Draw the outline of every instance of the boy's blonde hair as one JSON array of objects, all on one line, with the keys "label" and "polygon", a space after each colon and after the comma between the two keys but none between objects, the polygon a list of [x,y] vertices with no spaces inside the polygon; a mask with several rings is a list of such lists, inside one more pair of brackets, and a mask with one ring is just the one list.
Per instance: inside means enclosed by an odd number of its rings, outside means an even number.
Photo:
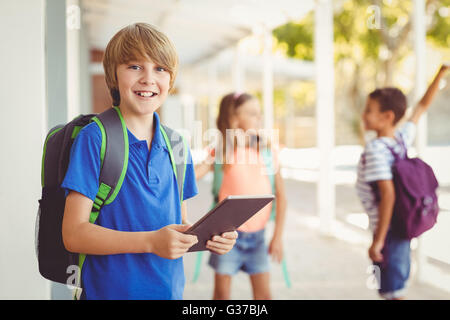
[{"label": "boy's blonde hair", "polygon": [[151,25],[146,23],[136,23],[125,27],[116,33],[109,42],[104,53],[103,61],[106,83],[109,89],[113,101],[113,105],[118,106],[120,103],[120,96],[118,88],[117,74],[116,71],[118,65],[127,63],[133,60],[142,59],[150,59],[156,64],[168,71],[170,75],[170,91],[173,87],[173,84],[175,80],[178,66],[178,57],[174,46],[165,34],[164,34]]}]

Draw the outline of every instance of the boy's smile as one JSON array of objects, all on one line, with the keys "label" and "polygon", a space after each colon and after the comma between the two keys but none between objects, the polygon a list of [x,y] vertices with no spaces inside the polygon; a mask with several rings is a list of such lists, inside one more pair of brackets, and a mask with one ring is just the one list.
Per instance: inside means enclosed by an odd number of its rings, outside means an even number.
[{"label": "boy's smile", "polygon": [[151,59],[140,59],[124,64],[120,64],[117,68],[117,80],[120,96],[120,107],[126,108],[133,113],[142,115],[152,113],[160,107],[167,97],[170,86],[170,75],[168,71],[154,63]]},{"label": "boy's smile", "polygon": [[135,91],[134,93],[140,97],[145,98],[151,98],[157,95],[157,93],[150,91]]}]

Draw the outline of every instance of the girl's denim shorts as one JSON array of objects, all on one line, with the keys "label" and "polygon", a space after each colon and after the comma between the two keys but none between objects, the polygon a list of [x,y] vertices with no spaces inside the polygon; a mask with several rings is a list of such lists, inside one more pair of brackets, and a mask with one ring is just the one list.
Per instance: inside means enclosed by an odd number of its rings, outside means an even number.
[{"label": "girl's denim shorts", "polygon": [[209,260],[209,264],[218,274],[233,275],[241,270],[249,274],[254,274],[268,272],[270,268],[268,249],[265,243],[264,229],[256,232],[242,232],[238,231],[238,238],[232,250],[223,255],[211,253]]}]

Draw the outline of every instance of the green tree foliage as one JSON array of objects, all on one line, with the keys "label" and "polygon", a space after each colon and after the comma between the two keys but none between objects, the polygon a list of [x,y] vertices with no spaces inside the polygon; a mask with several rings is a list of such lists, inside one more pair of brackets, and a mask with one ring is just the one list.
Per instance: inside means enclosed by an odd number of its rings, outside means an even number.
[{"label": "green tree foliage", "polygon": [[450,0],[442,0],[435,3],[433,3],[428,6],[429,10],[429,14],[432,16],[431,21],[431,25],[428,30],[427,34],[428,38],[432,41],[437,45],[441,47],[445,47],[450,48]]},{"label": "green tree foliage", "polygon": [[[341,2],[340,8],[335,9],[334,20],[334,34],[336,57],[337,61],[350,57],[354,58],[354,51],[348,47],[360,46],[363,50],[363,59],[379,60],[380,48],[385,46],[390,50],[397,50],[401,46],[405,45],[411,30],[412,1],[388,0],[349,0]],[[311,12],[298,22],[290,22],[273,30],[273,34],[279,44],[286,45],[286,56],[309,61],[314,61],[314,45],[313,41],[314,31],[314,13]],[[442,47],[450,47],[450,0],[427,0],[426,5],[426,12],[429,18],[427,37]],[[370,28],[369,24],[374,8],[379,8],[380,17],[379,26],[374,25]]]},{"label": "green tree foliage", "polygon": [[[334,1],[335,6],[334,15],[334,51],[336,74],[342,71],[341,66],[345,65],[345,70],[352,70],[351,74],[345,74],[345,77],[336,77],[336,91],[345,90],[350,106],[354,112],[353,125],[356,129],[359,125],[359,117],[368,89],[380,86],[399,85],[394,83],[393,74],[396,67],[406,56],[412,52],[412,25],[413,1],[393,0],[348,0],[344,1]],[[312,61],[314,60],[314,12],[311,12],[300,21],[288,23],[275,29],[273,34],[277,41],[279,48],[284,48],[285,54],[289,57]],[[426,0],[427,28],[427,37],[435,46],[446,49],[450,48],[450,0]]]},{"label": "green tree foliage", "polygon": [[290,22],[273,30],[273,35],[275,36],[279,43],[287,45],[287,50],[286,52],[287,56],[297,58],[303,60],[314,61],[313,42],[313,14],[309,13],[300,23]]}]

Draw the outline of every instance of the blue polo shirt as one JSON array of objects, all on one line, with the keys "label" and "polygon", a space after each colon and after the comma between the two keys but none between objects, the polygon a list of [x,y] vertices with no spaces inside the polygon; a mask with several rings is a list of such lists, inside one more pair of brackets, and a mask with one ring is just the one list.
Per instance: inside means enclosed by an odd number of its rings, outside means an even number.
[{"label": "blue polo shirt", "polygon": [[[96,222],[100,226],[121,231],[150,231],[157,230],[170,224],[181,224],[182,220],[178,189],[167,146],[160,130],[155,130],[149,152],[146,140],[138,140],[128,129],[129,147],[129,158],[127,172],[119,193],[112,203],[103,207]],[[182,299],[185,282],[183,259],[170,260],[151,254],[87,255],[82,270],[81,278],[84,289],[81,298],[93,299]],[[94,201],[99,185],[100,163],[101,131],[96,123],[92,122],[81,130],[72,146],[69,165],[62,187],[66,189],[66,194],[70,190],[77,191]],[[188,149],[188,161],[185,178],[183,200],[193,197],[198,194],[191,154]],[[159,128],[159,116],[154,112],[154,125]]]}]

